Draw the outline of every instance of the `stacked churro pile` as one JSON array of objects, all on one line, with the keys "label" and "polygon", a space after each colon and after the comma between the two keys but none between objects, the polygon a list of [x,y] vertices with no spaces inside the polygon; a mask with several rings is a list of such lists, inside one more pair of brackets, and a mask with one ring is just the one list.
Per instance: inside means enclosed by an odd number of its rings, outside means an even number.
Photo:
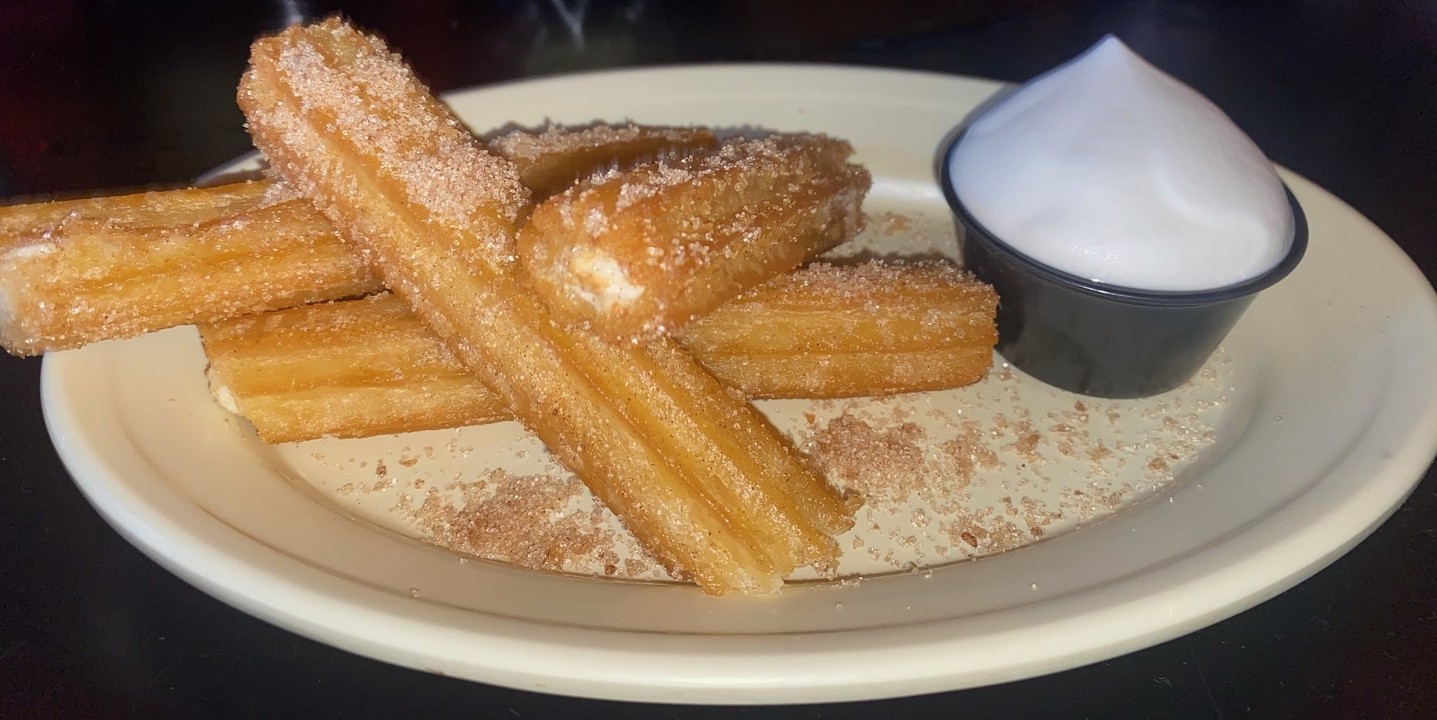
[{"label": "stacked churro pile", "polygon": [[797,567],[832,568],[839,552],[833,537],[851,527],[857,499],[836,493],[747,401],[749,397],[832,397],[906,392],[968,384],[987,372],[995,339],[993,292],[944,262],[798,266],[857,234],[869,179],[846,142],[809,134],[719,139],[709,130],[607,126],[508,133],[485,145],[476,140],[380,41],[332,19],[257,41],[238,96],[256,144],[270,160],[274,180],[0,209],[0,342],[14,354],[36,354],[188,323],[200,324],[216,399],[251,421],[266,442],[377,434],[514,419],[539,436],[675,577],[689,578],[713,594],[774,592]]}]

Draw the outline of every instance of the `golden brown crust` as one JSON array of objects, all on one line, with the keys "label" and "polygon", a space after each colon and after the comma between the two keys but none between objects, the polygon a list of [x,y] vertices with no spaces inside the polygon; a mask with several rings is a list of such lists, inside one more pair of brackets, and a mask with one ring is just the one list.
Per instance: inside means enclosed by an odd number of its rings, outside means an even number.
[{"label": "golden brown crust", "polygon": [[[814,265],[767,283],[686,327],[679,340],[717,379],[754,397],[830,398],[889,394],[956,387],[981,380],[991,366],[996,298],[991,289],[945,262],[890,263],[870,262],[855,266]],[[284,442],[328,436],[355,437],[489,422],[510,417],[500,401],[473,378],[397,297],[384,293],[361,300],[309,306],[201,326],[214,394],[251,422],[266,442]]]},{"label": "golden brown crust", "polygon": [[6,228],[0,255],[0,343],[12,354],[27,355],[76,347],[93,341],[132,336],[181,324],[218,319],[373,292],[382,287],[363,264],[335,238],[329,225],[307,203],[295,201],[270,202],[268,183],[256,182],[210,188],[178,190],[82,201],[0,208],[0,227]]},{"label": "golden brown crust", "polygon": [[698,321],[682,334],[683,342],[716,375],[758,397],[836,397],[879,395],[956,387],[979,381],[991,367],[991,349],[998,339],[994,320],[998,300],[991,287],[976,281],[949,262],[928,261],[903,263],[869,262],[850,267],[819,263],[777,278],[729,302]]},{"label": "golden brown crust", "polygon": [[14,204],[0,207],[0,249],[8,250],[15,243],[35,240],[35,236],[60,232],[67,224],[90,223],[92,227],[106,227],[129,230],[175,228],[196,223],[210,222],[231,212],[251,209],[266,202],[268,181],[254,181],[204,188],[148,191],[126,194],[45,202]]},{"label": "golden brown crust", "polygon": [[[204,188],[192,188],[0,207],[0,345],[13,354],[31,355],[183,325],[375,292],[382,284],[333,232],[329,222],[306,201],[295,201],[294,193],[266,179]],[[547,194],[579,174],[601,167],[618,167],[650,155],[679,153],[712,146],[716,142],[708,129],[596,124],[582,127],[508,132],[488,143],[492,151],[515,162],[522,182]]]},{"label": "golden brown crust", "polygon": [[497,396],[476,380],[410,311],[406,305],[391,294],[383,293],[357,300],[307,305],[280,311],[200,324],[200,332],[209,362],[207,377],[220,404],[250,420],[263,441],[274,443],[326,437],[357,437],[494,422],[512,417]]},{"label": "golden brown crust", "polygon": [[654,159],[621,172],[600,172],[538,205],[521,233],[519,251],[527,278],[556,314],[570,323],[585,323],[610,341],[629,341],[675,331],[734,296],[795,267],[855,235],[861,226],[860,204],[871,182],[866,170],[846,162],[853,150],[846,142],[816,135],[772,135],[729,140],[712,152]]},{"label": "golden brown crust", "polygon": [[488,154],[381,43],[335,20],[290,29],[256,43],[238,96],[254,139],[283,177],[316,203],[344,237],[376,267],[389,285],[471,371],[585,483],[671,572],[690,577],[711,594],[771,592],[797,565],[834,562],[838,550],[830,534],[852,525],[851,509],[840,496],[798,461],[794,452],[749,406],[722,389],[685,354],[663,341],[649,347],[612,347],[590,334],[561,328],[519,280],[513,259],[514,223],[529,209],[514,164]]}]

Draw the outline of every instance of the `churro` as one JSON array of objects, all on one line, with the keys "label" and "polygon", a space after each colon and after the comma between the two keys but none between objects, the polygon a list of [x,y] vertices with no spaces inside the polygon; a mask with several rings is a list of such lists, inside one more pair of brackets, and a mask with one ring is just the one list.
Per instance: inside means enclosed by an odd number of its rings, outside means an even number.
[{"label": "churro", "polygon": [[298,26],[256,42],[238,94],[251,134],[281,176],[308,197],[460,360],[604,502],[665,568],[715,594],[771,592],[799,565],[832,565],[839,551],[831,535],[852,526],[852,506],[813,472],[753,408],[714,379],[672,341],[662,339],[647,346],[610,346],[593,334],[559,326],[520,280],[513,257],[516,223],[529,209],[513,163],[487,153],[381,41],[361,34],[336,19],[314,25]]},{"label": "churro", "polygon": [[557,317],[586,325],[613,342],[673,332],[734,296],[788,270],[854,236],[861,226],[860,204],[872,180],[864,169],[847,161],[853,150],[847,142],[816,135],[772,135],[728,140],[712,152],[657,158],[624,172],[600,172],[538,205],[520,234],[519,250],[525,273]]},{"label": "churro", "polygon": [[[874,261],[855,266],[814,265],[785,275],[735,299],[686,327],[677,340],[720,380],[752,397],[828,398],[891,394],[956,387],[981,380],[991,365],[996,297],[990,288],[945,262],[887,264]],[[487,423],[510,417],[501,401],[474,379],[397,297],[381,294],[359,300],[320,304],[201,325],[211,389],[221,404],[250,421],[263,441],[275,443],[326,437],[354,437]]]},{"label": "churro", "polygon": [[0,235],[6,248],[32,236],[61,231],[66,223],[89,222],[119,229],[175,228],[196,223],[209,222],[230,212],[251,209],[264,200],[269,186],[268,182],[248,183],[242,182],[209,188],[140,192],[131,194],[12,205],[0,207]]},{"label": "churro", "polygon": [[757,397],[845,397],[882,395],[957,387],[981,380],[990,369],[997,333],[994,321],[998,299],[992,289],[950,263],[938,261],[891,263],[873,261],[853,266],[815,264],[777,278],[725,304],[689,326],[680,335],[683,343],[712,373]]},{"label": "churro", "polygon": [[355,437],[488,423],[513,418],[499,397],[478,381],[400,299],[387,292],[360,299],[307,305],[269,313],[234,318],[199,326],[209,365],[206,373],[216,400],[227,409],[248,419],[264,442],[277,443],[325,437]]},{"label": "churro", "polygon": [[99,340],[131,336],[185,323],[211,320],[377,291],[381,284],[334,236],[330,226],[304,202],[268,203],[268,183],[258,182],[2,209],[0,218],[0,343],[12,354],[25,355],[75,347]]},{"label": "churro", "polygon": [[[0,207],[0,345],[14,355],[32,355],[188,324],[354,296],[383,289],[380,282],[334,234],[330,225],[311,205],[265,179],[206,188],[156,191],[126,195]],[[511,130],[490,140],[490,150],[515,162],[522,182],[547,194],[593,168],[620,168],[653,156],[712,148],[716,141],[709,129],[596,124],[578,127],[550,127],[541,131]]]}]

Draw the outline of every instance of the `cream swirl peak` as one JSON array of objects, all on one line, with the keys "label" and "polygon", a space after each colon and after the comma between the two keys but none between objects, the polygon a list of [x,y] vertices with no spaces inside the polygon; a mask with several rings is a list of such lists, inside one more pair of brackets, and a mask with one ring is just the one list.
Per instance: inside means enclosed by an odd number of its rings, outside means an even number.
[{"label": "cream swirl peak", "polygon": [[1218,107],[1194,90],[1157,69],[1110,35],[1075,59],[1032,80],[974,121],[951,156],[949,170],[956,194],[976,220],[1013,249],[1047,266],[1100,283],[1152,291],[1197,291],[1222,288],[1259,276],[1279,262],[1291,244],[1295,224],[1282,184],[1266,156]]}]

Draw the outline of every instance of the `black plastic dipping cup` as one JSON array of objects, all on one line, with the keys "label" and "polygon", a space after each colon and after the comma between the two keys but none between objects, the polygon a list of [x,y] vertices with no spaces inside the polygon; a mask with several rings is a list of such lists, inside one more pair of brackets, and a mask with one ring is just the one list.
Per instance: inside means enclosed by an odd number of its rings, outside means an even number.
[{"label": "black plastic dipping cup", "polygon": [[1284,188],[1293,214],[1293,238],[1287,255],[1269,271],[1248,281],[1212,290],[1171,292],[1143,290],[1097,283],[1035,261],[1003,242],[978,223],[957,196],[950,175],[951,156],[963,138],[960,133],[943,152],[940,173],[944,195],[965,231],[962,254],[967,269],[994,287],[999,298],[997,351],[1013,365],[1048,384],[1077,393],[1107,398],[1134,398],[1158,394],[1175,388],[1191,378],[1223,340],[1257,293],[1284,278],[1296,267],[1306,250],[1308,230],[1304,213],[1291,191]]}]

